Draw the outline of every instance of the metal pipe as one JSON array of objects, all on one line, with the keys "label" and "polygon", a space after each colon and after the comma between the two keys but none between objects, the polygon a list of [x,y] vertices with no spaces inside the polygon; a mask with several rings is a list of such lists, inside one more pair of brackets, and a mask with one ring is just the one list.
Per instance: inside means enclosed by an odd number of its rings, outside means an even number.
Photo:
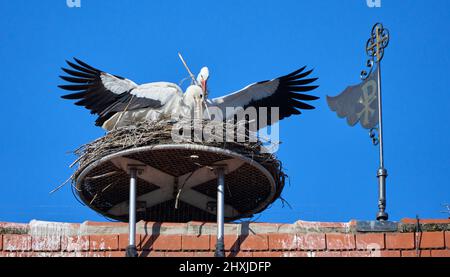
[{"label": "metal pipe", "polygon": [[126,250],[126,257],[137,257],[137,251],[135,238],[136,236],[136,194],[137,172],[137,168],[130,168],[130,181],[129,204],[129,245]]},{"label": "metal pipe", "polygon": [[[379,193],[378,206],[379,210],[377,214],[377,220],[383,221],[388,219],[388,215],[385,211],[386,207],[386,177],[388,176],[387,171],[384,167],[383,138],[382,110],[382,104],[381,81],[381,61],[379,60],[377,65],[378,93],[378,116],[379,124],[378,128],[379,136],[379,161],[380,165],[378,171],[377,170],[378,184]],[[379,37],[379,32],[377,28],[377,41]]]},{"label": "metal pipe", "polygon": [[216,170],[217,178],[218,176],[217,187],[217,240],[215,253],[215,257],[225,257],[224,250],[224,181],[225,171],[223,167],[218,167]]},{"label": "metal pipe", "polygon": [[384,168],[384,162],[383,141],[383,134],[382,113],[382,104],[381,83],[381,63],[379,60],[377,67],[378,95],[378,104],[379,110],[378,108],[379,130],[379,152],[380,168]]}]

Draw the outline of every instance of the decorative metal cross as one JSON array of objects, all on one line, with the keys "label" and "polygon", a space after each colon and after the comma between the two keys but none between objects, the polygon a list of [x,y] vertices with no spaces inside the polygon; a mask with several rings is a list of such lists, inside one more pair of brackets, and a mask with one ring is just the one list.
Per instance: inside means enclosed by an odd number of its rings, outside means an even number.
[{"label": "decorative metal cross", "polygon": [[371,37],[368,40],[366,44],[366,52],[368,56],[372,57],[373,61],[378,63],[382,60],[384,53],[384,48],[388,47],[389,41],[389,33],[388,29],[385,29],[381,23],[378,23],[373,26],[371,33]]}]

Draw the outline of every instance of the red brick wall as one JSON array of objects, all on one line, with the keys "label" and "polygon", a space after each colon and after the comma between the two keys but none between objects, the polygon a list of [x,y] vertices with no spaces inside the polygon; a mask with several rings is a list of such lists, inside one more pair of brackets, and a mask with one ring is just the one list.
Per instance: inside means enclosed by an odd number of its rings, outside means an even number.
[{"label": "red brick wall", "polygon": [[[399,257],[450,257],[450,220],[421,220],[418,233],[416,220],[404,219],[396,225],[396,230],[363,232],[358,229],[356,220],[346,223],[307,222],[299,221],[293,224],[270,224],[266,223],[234,224],[225,224],[225,245],[227,256],[244,257]],[[28,224],[0,223],[0,257],[40,257],[44,256],[59,257],[123,257],[125,248],[128,244],[127,223],[112,223],[86,222],[82,224],[74,224],[33,221]],[[181,223],[166,223],[138,222],[136,239],[140,257],[213,257],[216,240],[214,224],[197,222]]]}]

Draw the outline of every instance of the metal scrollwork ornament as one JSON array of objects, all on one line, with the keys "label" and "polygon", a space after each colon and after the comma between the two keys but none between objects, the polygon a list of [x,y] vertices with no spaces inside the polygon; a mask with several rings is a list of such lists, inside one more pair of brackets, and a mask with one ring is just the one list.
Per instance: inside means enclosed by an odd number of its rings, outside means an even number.
[{"label": "metal scrollwork ornament", "polygon": [[[369,77],[373,70],[374,61],[372,59],[368,59],[366,65],[367,69],[366,70],[362,70],[360,76],[361,80],[363,81],[367,79]],[[368,70],[369,72],[365,71]]]},{"label": "metal scrollwork ornament", "polygon": [[369,132],[369,135],[372,141],[372,143],[375,147],[376,146],[379,144],[379,133],[378,128],[371,128]]}]

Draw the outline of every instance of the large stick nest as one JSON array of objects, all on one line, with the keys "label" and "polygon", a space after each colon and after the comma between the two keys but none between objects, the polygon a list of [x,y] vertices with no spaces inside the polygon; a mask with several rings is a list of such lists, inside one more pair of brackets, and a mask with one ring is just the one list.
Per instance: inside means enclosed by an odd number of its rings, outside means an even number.
[{"label": "large stick nest", "polygon": [[[265,146],[269,141],[265,138],[257,137],[255,133],[244,127],[240,129],[245,138],[245,142],[236,142],[236,135],[232,141],[223,139],[231,124],[236,134],[237,126],[243,125],[249,127],[243,122],[239,122],[235,124],[216,121],[202,121],[203,126],[207,125],[216,130],[222,130],[222,132],[215,132],[206,140],[195,137],[196,132],[190,122],[179,122],[168,119],[162,119],[158,121],[149,121],[141,122],[135,125],[115,129],[109,132],[104,136],[82,146],[73,152],[78,156],[74,164],[78,163],[78,167],[71,178],[74,183],[83,170],[92,163],[104,157],[124,150],[147,146],[167,144],[197,144],[207,146],[220,148],[232,151],[242,155],[259,163],[271,173],[276,183],[276,191],[274,196],[267,205],[269,205],[279,198],[283,189],[285,181],[285,175],[283,172],[281,163],[274,154],[263,151]],[[177,142],[173,140],[172,135],[175,124],[179,126],[183,124],[189,124],[192,136]]]}]

